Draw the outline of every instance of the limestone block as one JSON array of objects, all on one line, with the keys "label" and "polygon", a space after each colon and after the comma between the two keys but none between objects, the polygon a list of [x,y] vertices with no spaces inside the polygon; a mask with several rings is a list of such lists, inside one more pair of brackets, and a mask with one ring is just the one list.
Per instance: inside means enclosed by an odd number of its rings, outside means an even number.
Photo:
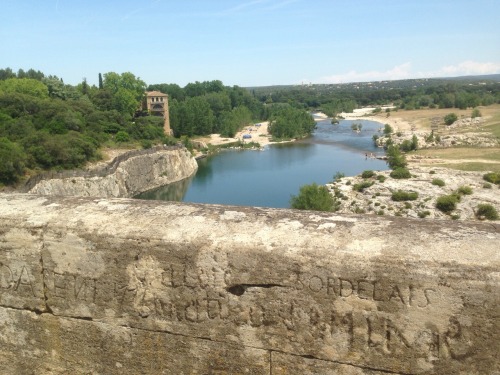
[{"label": "limestone block", "polygon": [[[334,214],[258,208],[184,204],[139,200],[0,195],[0,223],[1,265],[18,273],[1,279],[0,299],[2,307],[19,309],[30,316],[32,323],[9,325],[23,333],[26,342],[43,342],[37,330],[42,328],[60,339],[49,348],[72,347],[72,335],[93,339],[102,346],[113,345],[99,332],[146,332],[157,340],[181,340],[186,346],[180,353],[187,373],[217,373],[203,366],[224,357],[217,371],[250,373],[291,374],[375,374],[387,372],[401,374],[482,374],[500,371],[496,356],[500,348],[499,309],[499,226],[491,223],[465,222],[441,222],[370,216],[339,216]],[[162,367],[148,368],[144,358],[151,358],[155,349],[126,361],[119,355],[108,360],[89,348],[80,353],[81,369],[91,362],[98,373],[118,362],[150,374],[161,373]],[[9,342],[3,351],[11,353],[22,348],[22,342]],[[32,364],[50,362],[49,351]],[[201,352],[200,370],[193,364]],[[26,351],[43,350],[37,343]],[[61,329],[62,321],[76,324]],[[216,348],[228,354],[209,354]],[[64,367],[66,362],[53,362]]]},{"label": "limestone block", "polygon": [[201,338],[196,338],[117,326],[96,322],[58,317],[48,314],[37,314],[27,311],[9,309],[0,307],[0,374],[33,374],[40,375],[93,374],[114,375],[159,374],[200,374],[229,375],[240,374],[269,375],[269,353],[263,350],[226,344]]}]

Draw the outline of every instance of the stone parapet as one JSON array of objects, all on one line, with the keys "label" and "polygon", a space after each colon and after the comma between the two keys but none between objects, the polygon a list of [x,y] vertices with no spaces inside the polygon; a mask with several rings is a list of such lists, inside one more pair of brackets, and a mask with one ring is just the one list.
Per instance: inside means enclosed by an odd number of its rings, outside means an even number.
[{"label": "stone parapet", "polygon": [[499,225],[474,222],[438,222],[397,218],[343,215],[276,209],[184,204],[153,201],[1,194],[0,199],[0,373],[75,374],[401,374],[498,374],[499,331]]}]

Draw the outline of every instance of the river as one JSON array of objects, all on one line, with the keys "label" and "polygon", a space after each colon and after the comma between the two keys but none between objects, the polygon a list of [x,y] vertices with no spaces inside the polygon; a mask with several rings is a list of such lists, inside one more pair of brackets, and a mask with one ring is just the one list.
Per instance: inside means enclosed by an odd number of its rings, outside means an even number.
[{"label": "river", "polygon": [[[375,147],[372,140],[373,134],[378,134],[382,125],[378,122],[363,120],[341,120],[339,124],[333,126],[328,119],[317,123],[317,127],[311,137],[295,142],[266,146],[263,151],[247,150],[225,150],[199,161],[199,168],[195,176],[184,180],[140,195],[135,198],[144,199],[169,200],[199,203],[211,203],[233,205],[288,208],[291,195],[298,194],[300,186],[313,183],[324,184],[332,181],[334,175],[339,172],[349,176],[357,175],[365,170],[387,170],[386,162],[370,157],[371,153],[378,156],[383,155],[383,150]],[[354,123],[362,124],[360,133],[353,132],[350,126]]]}]

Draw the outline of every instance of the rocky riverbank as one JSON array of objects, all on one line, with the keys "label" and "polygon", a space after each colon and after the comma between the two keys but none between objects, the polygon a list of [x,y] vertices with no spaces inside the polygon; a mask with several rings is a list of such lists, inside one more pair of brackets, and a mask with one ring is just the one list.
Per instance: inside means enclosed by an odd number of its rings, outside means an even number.
[{"label": "rocky riverbank", "polygon": [[143,192],[184,179],[195,173],[198,167],[197,162],[186,148],[178,146],[166,147],[160,146],[154,149],[130,151],[115,158],[111,161],[91,170],[83,171],[67,171],[61,174],[39,176],[28,182],[24,190],[29,193],[48,195],[107,197],[132,197]]},{"label": "rocky riverbank", "polygon": [[[327,185],[332,194],[336,196],[340,206],[338,212],[343,213],[364,213],[378,215],[389,215],[416,218],[472,220],[477,220],[476,213],[479,204],[490,204],[500,213],[500,195],[498,186],[486,182],[483,178],[484,172],[470,172],[453,170],[445,168],[437,168],[414,166],[409,166],[412,178],[406,179],[394,179],[389,176],[390,171],[375,172],[373,177],[365,178],[359,176],[342,178],[338,181]],[[438,197],[454,193],[461,189],[470,194],[462,194],[455,210],[447,215],[435,207]],[[417,192],[416,200],[400,201],[395,201],[392,194],[398,191]],[[355,190],[361,188],[363,182],[367,187],[359,191]]]}]

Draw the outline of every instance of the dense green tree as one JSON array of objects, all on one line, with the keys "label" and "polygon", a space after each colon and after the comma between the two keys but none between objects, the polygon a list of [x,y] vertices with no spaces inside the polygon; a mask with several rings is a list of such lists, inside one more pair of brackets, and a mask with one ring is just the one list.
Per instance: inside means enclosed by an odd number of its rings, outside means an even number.
[{"label": "dense green tree", "polygon": [[7,69],[0,69],[0,80],[5,80],[11,78],[16,78],[16,73],[11,70],[13,69],[9,68],[5,68]]},{"label": "dense green tree", "polygon": [[301,138],[311,134],[315,127],[315,122],[312,116],[307,112],[303,110],[292,108],[294,107],[280,107],[270,116],[269,131],[272,136],[276,138]]},{"label": "dense green tree", "polygon": [[231,101],[227,93],[223,92],[212,92],[204,95],[205,100],[207,101],[215,117],[216,121],[220,121],[221,116],[223,113],[231,110]]},{"label": "dense green tree", "polygon": [[402,168],[406,167],[407,163],[405,155],[401,152],[399,147],[394,145],[390,145],[387,149],[386,156],[387,154],[387,163],[390,167],[391,169]]},{"label": "dense green tree", "polygon": [[49,92],[47,86],[43,83],[37,80],[29,78],[10,78],[0,82],[0,92],[11,94],[15,93],[24,94],[32,96],[39,98],[44,98],[48,97]]},{"label": "dense green tree", "polygon": [[298,196],[292,196],[290,200],[290,205],[292,208],[305,210],[328,211],[334,211],[336,207],[335,198],[331,195],[326,186],[319,186],[315,183],[309,185],[305,185],[301,187]]},{"label": "dense green tree", "polygon": [[250,110],[244,106],[240,106],[235,108],[230,111],[223,112],[222,116],[220,118],[219,133],[223,136],[230,137],[234,137],[236,133],[252,122],[252,118]]},{"label": "dense green tree", "polygon": [[456,120],[457,122],[458,116],[454,113],[449,113],[451,114],[447,114],[444,118],[444,123],[447,125],[452,125]]},{"label": "dense green tree", "polygon": [[0,137],[0,183],[10,184],[17,182],[22,175],[23,175],[26,156],[22,148],[17,144],[4,137]]},{"label": "dense green tree", "polygon": [[173,100],[175,99],[181,101],[185,99],[185,95],[184,91],[179,85],[175,84],[169,84],[163,83],[165,84],[159,84],[149,85],[147,89],[149,91],[159,91],[169,96],[169,100]]},{"label": "dense green tree", "polygon": [[146,88],[145,82],[131,73],[129,72],[122,73],[121,75],[114,72],[104,73],[103,88],[107,90],[111,93],[112,97],[113,108],[119,111],[128,113],[131,117],[139,108]]}]

